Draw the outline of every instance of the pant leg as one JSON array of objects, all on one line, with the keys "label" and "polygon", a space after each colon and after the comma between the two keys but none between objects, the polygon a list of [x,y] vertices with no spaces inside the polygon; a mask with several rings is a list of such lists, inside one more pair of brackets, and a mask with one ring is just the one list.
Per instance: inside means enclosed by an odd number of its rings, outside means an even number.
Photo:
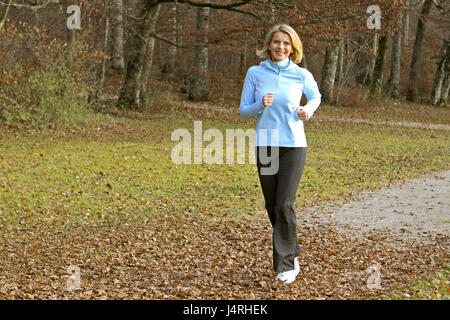
[{"label": "pant leg", "polygon": [[[279,150],[279,168],[276,174],[266,176],[259,174],[262,187],[266,203],[266,207],[273,227],[273,263],[275,271],[282,272],[294,269],[294,258],[300,254],[301,250],[298,244],[296,228],[297,226],[296,214],[294,205],[298,186],[301,178],[306,158],[306,148],[285,148],[281,147]],[[262,165],[258,162],[258,167]]]},{"label": "pant leg", "polygon": [[262,164],[260,160],[260,151],[269,157],[271,156],[272,152],[272,147],[256,147],[257,166],[258,170],[258,174],[264,197],[265,201],[265,207],[267,212],[273,228],[275,224],[275,202],[277,182],[277,174],[265,175],[261,175],[261,168],[270,166],[270,164]]},{"label": "pant leg", "polygon": [[306,148],[288,148],[285,150],[280,150],[280,164],[277,176],[277,184],[275,200],[275,210],[276,222],[273,232],[273,251],[274,269],[279,272],[282,272],[294,269],[294,258],[300,255],[301,249],[298,243],[297,234],[297,220],[295,208],[295,202],[298,186],[302,175],[306,157]]}]

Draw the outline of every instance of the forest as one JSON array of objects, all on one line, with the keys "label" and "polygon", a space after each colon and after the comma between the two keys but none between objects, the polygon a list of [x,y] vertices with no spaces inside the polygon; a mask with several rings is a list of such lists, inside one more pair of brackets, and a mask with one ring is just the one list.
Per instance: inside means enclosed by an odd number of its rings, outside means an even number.
[{"label": "forest", "polygon": [[[27,126],[53,126],[62,121],[63,114],[79,113],[76,108],[95,110],[102,98],[113,99],[116,108],[138,110],[169,101],[208,101],[234,108],[239,100],[244,76],[249,67],[258,63],[256,52],[268,28],[278,23],[289,23],[299,33],[304,49],[304,57],[300,64],[312,72],[318,81],[324,102],[332,105],[343,106],[369,104],[373,96],[436,106],[447,105],[449,87],[448,4],[444,1],[378,1],[374,12],[369,10],[373,5],[371,1],[272,1],[266,0],[244,1],[77,1],[37,0],[33,1],[8,1],[1,4],[1,65],[0,118],[3,124]],[[52,82],[59,87],[56,97],[48,87],[38,86]],[[76,105],[70,110],[64,99],[74,99]],[[49,105],[52,99],[60,100],[60,105],[52,109]],[[67,9],[73,5],[79,10],[71,12]],[[40,92],[38,102],[31,89],[35,92]],[[77,19],[78,26],[69,27]]]}]

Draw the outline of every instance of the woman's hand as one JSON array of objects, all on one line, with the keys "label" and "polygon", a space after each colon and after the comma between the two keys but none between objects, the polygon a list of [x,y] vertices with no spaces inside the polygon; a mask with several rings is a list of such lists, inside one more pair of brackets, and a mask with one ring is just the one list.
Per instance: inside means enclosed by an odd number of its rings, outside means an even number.
[{"label": "woman's hand", "polygon": [[302,108],[297,108],[296,111],[299,119],[304,121],[308,120],[308,115],[306,111]]},{"label": "woman's hand", "polygon": [[263,103],[264,107],[268,107],[272,105],[273,101],[273,93],[269,93],[263,96]]}]

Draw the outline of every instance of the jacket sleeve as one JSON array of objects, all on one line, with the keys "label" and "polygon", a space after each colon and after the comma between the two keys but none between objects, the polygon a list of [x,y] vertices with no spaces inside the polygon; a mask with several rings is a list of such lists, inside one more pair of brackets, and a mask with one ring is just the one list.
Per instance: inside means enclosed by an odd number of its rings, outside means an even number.
[{"label": "jacket sleeve", "polygon": [[244,119],[249,119],[257,116],[258,112],[265,108],[262,101],[255,101],[256,84],[256,80],[254,79],[251,67],[247,72],[245,79],[241,96],[240,109],[239,107],[240,116]]},{"label": "jacket sleeve", "polygon": [[310,119],[319,106],[321,102],[321,95],[317,83],[314,78],[311,72],[305,69],[304,78],[304,84],[303,91],[307,99],[307,104],[302,108],[307,112],[308,116],[308,120]]}]

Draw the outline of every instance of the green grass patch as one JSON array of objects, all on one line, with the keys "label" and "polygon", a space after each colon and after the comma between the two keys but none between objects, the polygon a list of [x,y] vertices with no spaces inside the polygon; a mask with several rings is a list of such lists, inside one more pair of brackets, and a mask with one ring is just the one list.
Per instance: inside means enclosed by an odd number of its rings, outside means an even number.
[{"label": "green grass patch", "polygon": [[448,300],[450,297],[450,262],[446,261],[443,265],[442,269],[435,273],[431,273],[425,277],[424,277],[413,282],[411,284],[407,291],[403,293],[397,292],[393,293],[391,297],[395,300],[405,299],[410,300]]},{"label": "green grass patch", "polygon": [[[72,221],[112,219],[116,221],[151,219],[152,215],[202,215],[209,220],[246,217],[265,211],[255,164],[242,164],[174,164],[171,159],[171,150],[178,142],[170,140],[172,131],[183,127],[194,135],[194,120],[201,120],[198,114],[186,112],[173,112],[168,110],[148,119],[135,119],[117,118],[118,124],[112,128],[100,128],[75,134],[32,134],[4,135],[0,137],[0,215],[3,221],[12,225],[22,224],[26,228],[40,222],[61,224]],[[447,131],[331,122],[309,122],[306,126],[308,142],[307,162],[298,193],[296,204],[300,209],[330,201],[350,199],[362,190],[379,188],[400,180],[417,177],[430,172],[448,169],[450,144]],[[218,128],[222,133],[225,141],[226,129],[245,129],[254,128],[255,123],[236,120],[207,118],[202,120],[203,132],[210,128]],[[204,142],[204,148],[211,142]]]}]

